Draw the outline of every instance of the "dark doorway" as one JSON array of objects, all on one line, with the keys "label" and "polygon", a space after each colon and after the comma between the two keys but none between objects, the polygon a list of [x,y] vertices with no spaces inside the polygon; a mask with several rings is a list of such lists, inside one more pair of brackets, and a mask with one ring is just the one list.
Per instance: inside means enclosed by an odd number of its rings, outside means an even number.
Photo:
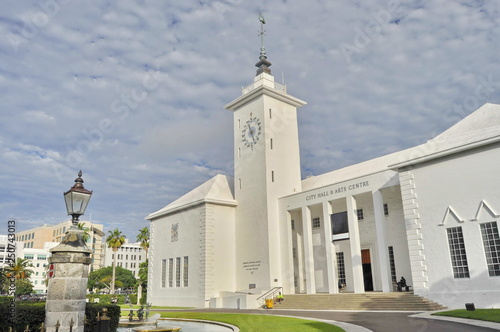
[{"label": "dark doorway", "polygon": [[369,249],[365,249],[361,251],[362,261],[363,272],[364,282],[365,291],[373,291],[373,282],[372,275],[371,262],[370,251]]}]

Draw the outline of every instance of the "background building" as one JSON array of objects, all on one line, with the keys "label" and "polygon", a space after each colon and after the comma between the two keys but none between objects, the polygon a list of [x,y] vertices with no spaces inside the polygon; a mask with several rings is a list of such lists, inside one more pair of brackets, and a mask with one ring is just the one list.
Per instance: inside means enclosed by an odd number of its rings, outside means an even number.
[{"label": "background building", "polygon": [[[9,253],[13,252],[15,257],[23,257],[21,256],[22,250],[22,244],[16,241],[13,243],[9,241],[8,235],[0,235],[0,268],[5,267],[3,266],[8,266],[10,262],[9,257]],[[12,250],[12,246],[9,249],[9,243],[14,246],[14,251],[10,251]]]},{"label": "background building", "polygon": [[115,252],[110,248],[106,247],[105,252],[104,267],[112,266],[115,253],[117,256],[116,265],[129,270],[133,273],[134,277],[138,277],[140,263],[145,262],[146,260],[146,253],[139,243],[128,243],[128,239],[125,239],[126,242]]},{"label": "background building", "polygon": [[[45,224],[42,226],[38,227],[16,233],[16,240],[23,243],[23,247],[26,248],[43,249],[46,242],[60,242],[66,232],[72,224],[71,220],[52,225]],[[98,269],[103,266],[104,250],[103,239],[104,233],[102,224],[93,223],[89,221],[80,221],[87,230],[89,237],[87,240],[87,245],[92,251],[92,262],[90,267],[91,271]]]}]

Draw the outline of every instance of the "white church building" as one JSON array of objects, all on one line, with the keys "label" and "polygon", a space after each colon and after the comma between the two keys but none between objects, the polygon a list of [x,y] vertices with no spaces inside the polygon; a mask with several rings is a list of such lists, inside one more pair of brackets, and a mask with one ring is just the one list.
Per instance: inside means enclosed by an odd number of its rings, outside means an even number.
[{"label": "white church building", "polygon": [[234,115],[234,178],[218,175],[146,218],[150,221],[150,243],[148,301],[156,305],[226,308],[256,308],[264,304],[259,296],[273,289],[289,294],[339,293],[339,283],[345,284],[345,292],[395,292],[395,282],[403,276],[415,293],[450,308],[463,308],[469,301],[481,308],[500,307],[500,239],[498,227],[500,216],[500,105],[486,104],[443,133],[422,145],[306,179],[301,179],[297,110],[305,102],[287,93],[286,87],[275,82],[265,55],[262,51],[255,80],[242,90],[242,95],[225,106]]}]

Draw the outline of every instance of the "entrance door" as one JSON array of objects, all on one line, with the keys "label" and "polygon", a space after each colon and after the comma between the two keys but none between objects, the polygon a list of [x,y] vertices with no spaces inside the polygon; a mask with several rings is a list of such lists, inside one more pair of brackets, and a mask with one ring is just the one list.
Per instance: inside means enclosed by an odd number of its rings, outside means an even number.
[{"label": "entrance door", "polygon": [[368,249],[363,249],[365,250],[361,250],[362,262],[363,271],[364,283],[365,291],[373,291],[373,283],[372,274],[371,263],[370,250]]}]

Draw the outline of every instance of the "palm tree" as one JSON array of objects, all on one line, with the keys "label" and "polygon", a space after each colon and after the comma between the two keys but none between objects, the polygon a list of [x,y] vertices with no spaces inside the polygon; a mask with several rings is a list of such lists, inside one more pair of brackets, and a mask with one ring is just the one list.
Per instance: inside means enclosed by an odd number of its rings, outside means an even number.
[{"label": "palm tree", "polygon": [[144,227],[138,231],[140,232],[137,236],[137,241],[140,242],[140,246],[142,247],[146,254],[146,260],[147,258],[149,246],[149,240],[150,236],[149,229],[148,227]]},{"label": "palm tree", "polygon": [[34,271],[28,268],[33,266],[32,262],[28,259],[21,258],[17,258],[17,260],[15,264],[6,268],[6,276],[9,278],[14,277],[19,280],[24,279],[29,279],[29,278],[33,272]]},{"label": "palm tree", "polygon": [[112,250],[114,253],[114,257],[112,265],[112,273],[111,288],[110,293],[114,295],[115,289],[115,280],[117,252],[118,248],[120,248],[125,242],[126,236],[120,231],[119,231],[117,227],[116,229],[112,231],[108,231],[109,233],[108,238],[107,236],[106,242],[108,246],[108,248],[112,248]]},{"label": "palm tree", "polygon": [[31,284],[30,277],[32,273],[33,275],[33,271],[29,268],[34,266],[29,259],[23,258],[18,258],[15,264],[5,268],[5,277],[10,278],[15,277],[16,295],[18,295],[22,288],[26,291],[26,287],[20,287],[23,285],[31,285],[28,291],[30,291],[34,288]]},{"label": "palm tree", "polygon": [[77,229],[83,231],[82,237],[84,242],[86,243],[90,237],[89,230],[89,228],[84,226],[84,223],[80,222],[78,223],[77,224]]}]

